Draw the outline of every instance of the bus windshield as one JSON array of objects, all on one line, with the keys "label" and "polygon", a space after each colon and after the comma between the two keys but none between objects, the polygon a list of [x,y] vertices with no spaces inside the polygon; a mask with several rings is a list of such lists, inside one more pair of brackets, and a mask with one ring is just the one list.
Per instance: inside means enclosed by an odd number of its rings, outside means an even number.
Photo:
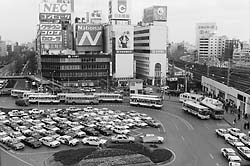
[{"label": "bus windshield", "polygon": [[218,110],[214,111],[215,113],[215,115],[224,115],[224,110]]},{"label": "bus windshield", "polygon": [[207,110],[202,109],[199,113],[201,115],[209,115],[211,113]]}]

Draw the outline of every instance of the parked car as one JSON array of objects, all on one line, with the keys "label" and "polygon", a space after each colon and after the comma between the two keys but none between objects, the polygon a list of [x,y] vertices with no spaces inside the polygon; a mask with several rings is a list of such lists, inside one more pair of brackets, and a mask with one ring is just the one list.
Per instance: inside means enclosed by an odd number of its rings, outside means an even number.
[{"label": "parked car", "polygon": [[15,150],[19,150],[24,149],[25,145],[24,144],[19,141],[21,140],[15,139],[9,139],[9,140],[5,142],[7,146],[8,146]]},{"label": "parked car", "polygon": [[71,137],[72,136],[65,135],[64,136],[60,136],[57,138],[55,139],[57,140],[63,144],[69,145],[70,146],[74,146],[78,144],[79,142],[79,140]]},{"label": "parked car", "polygon": [[82,143],[88,145],[100,146],[106,143],[107,141],[107,140],[96,137],[90,136],[91,137],[86,137],[82,139]]},{"label": "parked car", "polygon": [[235,151],[231,148],[222,148],[221,151],[222,155],[229,161],[237,162],[241,162],[241,158],[238,156],[237,156]]},{"label": "parked car", "polygon": [[54,148],[60,146],[60,142],[56,140],[55,140],[51,137],[42,137],[44,138],[40,138],[39,141],[43,143],[45,145],[49,147],[53,147]]},{"label": "parked car", "polygon": [[216,129],[215,131],[218,136],[224,137],[226,133],[227,134],[230,132],[226,129],[220,128],[222,129]]},{"label": "parked car", "polygon": [[242,142],[247,146],[250,147],[250,137],[248,136],[240,136],[239,138],[241,141]]},{"label": "parked car", "polygon": [[17,99],[15,102],[16,105],[19,106],[29,106],[29,101],[26,99]]},{"label": "parked car", "polygon": [[39,148],[42,144],[39,140],[33,137],[28,137],[23,140],[22,141],[23,143],[33,148]]},{"label": "parked car", "polygon": [[163,143],[164,142],[164,138],[159,136],[157,136],[153,134],[146,134],[142,136],[140,136],[140,138],[141,142],[146,143]]},{"label": "parked car", "polygon": [[247,135],[244,133],[242,133],[240,129],[236,128],[228,128],[229,133],[233,135],[234,136],[238,137],[243,135]]},{"label": "parked car", "polygon": [[135,138],[131,136],[123,135],[119,135],[121,134],[113,136],[111,138],[111,142],[118,143],[133,143],[135,140]]},{"label": "parked car", "polygon": [[239,152],[245,159],[250,160],[250,149],[247,147],[237,147],[237,148]]}]

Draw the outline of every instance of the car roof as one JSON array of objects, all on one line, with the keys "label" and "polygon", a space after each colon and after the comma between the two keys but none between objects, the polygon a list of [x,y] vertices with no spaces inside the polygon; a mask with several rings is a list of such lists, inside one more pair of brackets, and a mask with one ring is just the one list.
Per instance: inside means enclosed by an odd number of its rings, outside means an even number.
[{"label": "car roof", "polygon": [[231,148],[224,148],[224,150],[226,150],[228,152],[236,152]]}]

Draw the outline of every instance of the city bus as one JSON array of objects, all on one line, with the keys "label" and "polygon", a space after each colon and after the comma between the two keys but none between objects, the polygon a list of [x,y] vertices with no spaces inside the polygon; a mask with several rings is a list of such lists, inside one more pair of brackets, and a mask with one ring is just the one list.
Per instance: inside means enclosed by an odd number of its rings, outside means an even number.
[{"label": "city bus", "polygon": [[198,94],[190,93],[184,92],[186,93],[181,93],[179,97],[179,102],[183,103],[183,102],[187,101],[200,102],[200,99],[201,101],[204,97],[205,96]]},{"label": "city bus", "polygon": [[56,95],[46,94],[42,94],[44,95],[30,95],[28,99],[29,103],[36,103],[51,104],[59,104],[60,102],[59,97]]},{"label": "city bus", "polygon": [[25,90],[13,89],[11,91],[11,96],[16,97],[23,97],[23,94],[26,93],[32,93],[32,91]]},{"label": "city bus", "polygon": [[66,96],[71,95],[85,95],[85,93],[57,93],[58,98],[59,96],[60,102],[64,103],[66,98]]},{"label": "city bus", "polygon": [[134,94],[130,96],[130,105],[138,106],[142,106],[156,108],[161,109],[163,106],[163,99],[160,97],[153,95],[136,95]]},{"label": "city bus", "polygon": [[95,104],[99,104],[98,96],[94,95],[87,95],[83,93],[81,94],[82,93],[77,93],[73,94],[73,93],[71,94],[67,94],[65,98],[65,103],[68,104],[92,104],[90,105]]},{"label": "city bus", "polygon": [[95,93],[94,95],[98,96],[99,102],[123,102],[123,95],[114,93]]},{"label": "city bus", "polygon": [[211,98],[207,97],[205,97],[201,102],[200,100],[200,104],[209,108],[211,116],[212,117],[215,119],[223,119],[224,117],[224,112],[225,112],[223,108],[223,103],[216,99]]},{"label": "city bus", "polygon": [[200,118],[201,119],[209,119],[210,117],[210,113],[209,108],[206,107],[199,104],[199,103],[191,101],[185,101],[184,103],[183,101],[182,110],[186,112],[194,115]]}]

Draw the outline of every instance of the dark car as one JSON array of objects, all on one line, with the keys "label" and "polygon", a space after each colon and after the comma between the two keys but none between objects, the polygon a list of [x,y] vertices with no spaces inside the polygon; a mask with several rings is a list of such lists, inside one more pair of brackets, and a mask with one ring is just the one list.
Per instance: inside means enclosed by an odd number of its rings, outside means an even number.
[{"label": "dark car", "polygon": [[88,127],[85,127],[81,129],[82,131],[86,132],[87,135],[94,136],[98,136],[99,134],[99,132],[92,128]]},{"label": "dark car", "polygon": [[16,105],[19,106],[29,106],[29,101],[24,99],[17,99],[15,102]]},{"label": "dark car", "polygon": [[69,129],[70,128],[67,124],[63,123],[58,122],[60,123],[55,124],[55,126],[61,129]]},{"label": "dark car", "polygon": [[68,131],[68,129],[62,129],[58,131],[56,131],[57,134],[62,135],[66,135],[66,134]]},{"label": "dark car", "polygon": [[23,140],[22,141],[23,143],[33,148],[39,148],[42,144],[40,141],[33,137],[28,137]]},{"label": "dark car", "polygon": [[6,144],[6,145],[15,150],[19,150],[24,149],[25,145],[24,144],[20,142],[20,140],[15,139],[11,139],[7,141]]},{"label": "dark car", "polygon": [[145,120],[145,124],[146,123],[151,127],[159,128],[161,125],[160,123],[154,120]]},{"label": "dark car", "polygon": [[68,131],[64,134],[70,136],[73,138],[76,138],[77,137],[77,133],[71,130],[72,131]]},{"label": "dark car", "polygon": [[42,135],[36,132],[32,132],[29,136],[31,137],[35,137],[34,138],[39,140],[39,139],[43,137]]},{"label": "dark car", "polygon": [[113,134],[114,133],[110,130],[104,127],[98,126],[94,128],[103,135],[105,136],[109,136]]}]

